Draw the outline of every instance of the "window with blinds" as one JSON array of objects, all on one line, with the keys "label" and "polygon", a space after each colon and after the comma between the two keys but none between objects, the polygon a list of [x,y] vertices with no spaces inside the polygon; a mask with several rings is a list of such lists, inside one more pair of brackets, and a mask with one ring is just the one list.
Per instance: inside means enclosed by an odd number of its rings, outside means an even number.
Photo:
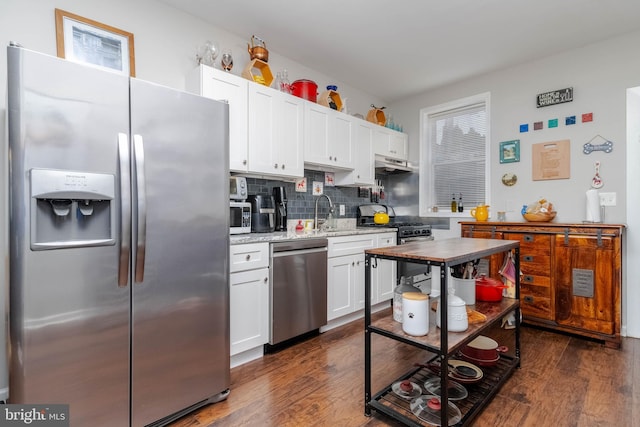
[{"label": "window with blinds", "polygon": [[489,173],[488,145],[489,145],[488,95],[481,95],[423,111],[422,123],[423,127],[421,142],[426,158],[421,161],[421,175],[428,178],[420,184],[426,185],[428,200],[426,204],[421,201],[421,206],[438,207],[438,212],[451,212],[451,202],[454,197],[457,203],[461,197],[466,211],[477,205],[488,203]]}]

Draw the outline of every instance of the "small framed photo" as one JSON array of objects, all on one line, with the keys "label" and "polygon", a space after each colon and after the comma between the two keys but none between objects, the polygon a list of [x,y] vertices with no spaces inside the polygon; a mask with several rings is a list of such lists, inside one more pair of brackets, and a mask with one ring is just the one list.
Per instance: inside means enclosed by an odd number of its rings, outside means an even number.
[{"label": "small framed photo", "polygon": [[511,141],[505,141],[500,143],[500,163],[511,163],[520,161],[520,140],[513,140]]},{"label": "small framed photo", "polygon": [[74,14],[55,8],[57,56],[72,61],[87,64],[95,67],[118,72],[135,78],[134,47],[133,34]]}]

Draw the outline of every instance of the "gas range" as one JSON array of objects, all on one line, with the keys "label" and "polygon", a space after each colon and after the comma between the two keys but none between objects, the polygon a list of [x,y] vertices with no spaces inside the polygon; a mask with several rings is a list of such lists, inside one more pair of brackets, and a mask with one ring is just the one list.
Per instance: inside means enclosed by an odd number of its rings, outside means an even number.
[{"label": "gas range", "polygon": [[[391,228],[396,228],[397,232],[398,244],[406,243],[407,239],[419,239],[432,238],[432,234],[431,225],[417,222],[405,222],[397,219],[393,207],[386,205],[372,204],[358,206],[358,211],[357,226],[362,227]],[[389,223],[385,224],[379,224],[374,222],[374,216],[376,212],[386,212],[389,216]]]}]

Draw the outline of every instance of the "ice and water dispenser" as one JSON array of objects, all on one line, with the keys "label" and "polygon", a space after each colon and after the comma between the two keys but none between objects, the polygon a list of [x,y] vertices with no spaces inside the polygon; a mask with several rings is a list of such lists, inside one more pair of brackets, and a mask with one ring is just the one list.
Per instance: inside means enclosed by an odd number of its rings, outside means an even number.
[{"label": "ice and water dispenser", "polygon": [[31,197],[30,217],[31,235],[31,250],[57,249],[77,247],[115,245],[116,222],[115,203],[115,176],[108,174],[90,173],[71,171],[44,169],[30,169]]}]

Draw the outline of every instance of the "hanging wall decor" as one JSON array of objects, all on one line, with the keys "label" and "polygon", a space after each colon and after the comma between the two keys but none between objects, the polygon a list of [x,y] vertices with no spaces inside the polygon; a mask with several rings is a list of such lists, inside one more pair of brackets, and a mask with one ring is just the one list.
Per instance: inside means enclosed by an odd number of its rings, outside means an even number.
[{"label": "hanging wall decor", "polygon": [[545,180],[566,179],[570,178],[570,140],[561,140],[551,142],[532,144],[532,178],[534,181],[539,180]]},{"label": "hanging wall decor", "polygon": [[520,140],[513,140],[511,141],[505,141],[500,143],[500,163],[505,163],[520,162]]},{"label": "hanging wall decor", "polygon": [[[611,153],[613,149],[613,142],[599,135],[596,135],[590,140],[585,144],[583,146],[583,154],[589,154],[594,151],[602,151],[605,153]],[[591,143],[598,138],[601,141],[605,141],[601,144],[597,145]]]}]

